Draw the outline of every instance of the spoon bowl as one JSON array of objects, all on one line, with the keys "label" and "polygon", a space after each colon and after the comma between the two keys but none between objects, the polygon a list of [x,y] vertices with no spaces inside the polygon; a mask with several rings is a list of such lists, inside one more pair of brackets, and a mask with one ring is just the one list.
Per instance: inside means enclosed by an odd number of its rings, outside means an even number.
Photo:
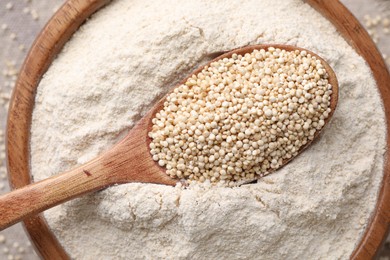
[{"label": "spoon bowl", "polygon": [[[162,108],[168,94],[158,101],[153,107],[130,131],[126,137],[110,149],[93,160],[72,170],[66,172],[13,191],[0,197],[0,207],[2,211],[0,218],[0,230],[4,229],[29,216],[33,215],[82,195],[103,189],[112,185],[133,182],[151,183],[169,185],[174,186],[179,180],[169,177],[165,172],[165,168],[161,167],[152,159],[149,148],[151,140],[148,135],[152,127],[152,120]],[[333,70],[323,59],[313,52],[294,46],[275,44],[267,45],[252,45],[230,51],[218,57],[197,69],[177,85],[176,87],[186,82],[189,77],[202,71],[204,67],[217,60],[230,57],[235,53],[241,55],[251,52],[256,49],[266,49],[273,47],[288,51],[303,50],[320,60],[329,76],[328,80],[332,87],[330,106],[331,111],[325,121],[325,125],[328,123],[336,107],[338,99],[338,84],[336,76]],[[315,132],[314,139],[299,149],[298,154],[311,144],[319,135],[323,127]],[[282,162],[284,165],[297,156]]]}]

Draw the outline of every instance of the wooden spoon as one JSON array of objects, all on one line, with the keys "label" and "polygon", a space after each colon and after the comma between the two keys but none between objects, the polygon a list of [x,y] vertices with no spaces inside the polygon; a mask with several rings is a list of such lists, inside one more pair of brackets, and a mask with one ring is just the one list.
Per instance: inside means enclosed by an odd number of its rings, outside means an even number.
[{"label": "wooden spoon", "polygon": [[[151,157],[149,149],[150,139],[147,134],[151,129],[153,119],[156,113],[162,109],[166,96],[165,96],[140,120],[122,141],[117,144],[112,148],[95,159],[75,169],[49,178],[13,191],[0,197],[0,207],[1,211],[0,222],[0,230],[8,227],[18,222],[27,217],[38,213],[62,203],[85,194],[100,190],[112,185],[117,184],[133,182],[152,183],[170,185],[174,186],[178,181],[165,174],[165,168],[160,167]],[[325,68],[329,76],[329,82],[332,86],[333,91],[330,104],[331,112],[325,121],[325,125],[329,121],[336,107],[338,99],[338,83],[335,74],[331,68],[322,58],[310,51],[304,50],[320,60]],[[249,46],[233,50],[224,54],[209,62],[207,65],[214,61],[228,57],[235,53],[243,55],[251,52],[255,49],[265,49],[272,47],[283,49],[289,51],[305,49],[292,46],[275,44],[273,45],[257,45]],[[200,72],[204,66],[202,66],[189,75],[189,77]],[[300,148],[299,153],[303,151],[311,142],[308,142],[305,146]],[[316,131],[314,141],[319,135],[320,131]],[[183,84],[188,77],[178,84]],[[286,160],[283,164],[284,165],[291,160]]]}]

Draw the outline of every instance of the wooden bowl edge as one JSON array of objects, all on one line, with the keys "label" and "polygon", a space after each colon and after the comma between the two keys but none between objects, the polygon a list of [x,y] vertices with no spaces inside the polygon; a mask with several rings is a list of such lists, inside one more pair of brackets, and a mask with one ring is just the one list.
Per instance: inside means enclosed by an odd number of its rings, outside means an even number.
[{"label": "wooden bowl edge", "polygon": [[[112,0],[90,0],[86,1],[74,0],[67,0],[57,12],[53,16],[42,30],[34,42],[23,64],[17,79],[12,95],[7,122],[7,129],[6,152],[8,175],[11,188],[16,189],[25,186],[31,182],[31,178],[29,168],[30,164],[29,145],[31,118],[32,114],[25,111],[32,111],[34,104],[35,93],[39,82],[42,76],[50,65],[52,61],[71,36],[88,17]],[[26,232],[33,244],[38,254],[44,259],[70,259],[70,258],[50,229],[45,220],[42,214],[24,220],[23,224]]]},{"label": "wooden bowl edge", "polygon": [[[337,29],[348,43],[363,57],[370,67],[376,82],[383,101],[386,119],[387,133],[386,132],[387,147],[390,147],[390,133],[388,129],[390,122],[390,75],[387,66],[375,44],[365,29],[350,11],[338,0],[333,1],[323,0],[304,0],[310,5],[330,21]],[[390,222],[390,153],[386,152],[384,156],[384,161],[383,180],[381,186],[380,193],[377,198],[376,207],[369,223],[360,241],[351,255],[351,259],[373,259],[377,257],[386,239],[389,232]]]}]

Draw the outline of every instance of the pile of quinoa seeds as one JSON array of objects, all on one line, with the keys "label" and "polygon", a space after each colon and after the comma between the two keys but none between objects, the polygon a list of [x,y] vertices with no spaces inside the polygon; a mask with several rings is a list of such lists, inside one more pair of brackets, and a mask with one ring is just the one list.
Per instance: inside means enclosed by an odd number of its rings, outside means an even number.
[{"label": "pile of quinoa seeds", "polygon": [[328,75],[320,60],[305,51],[288,51],[271,47],[266,50],[262,49],[241,55],[234,54],[229,58],[224,58],[213,62],[196,75],[192,75],[186,82],[175,89],[167,98],[162,110],[158,112],[152,122],[150,150],[154,160],[161,166],[166,166],[168,176],[187,180],[221,182],[230,185],[239,182],[253,180],[277,169],[285,162],[297,155],[301,147],[313,140],[315,133],[323,127],[330,112],[330,97],[332,93],[332,87],[328,82]]}]

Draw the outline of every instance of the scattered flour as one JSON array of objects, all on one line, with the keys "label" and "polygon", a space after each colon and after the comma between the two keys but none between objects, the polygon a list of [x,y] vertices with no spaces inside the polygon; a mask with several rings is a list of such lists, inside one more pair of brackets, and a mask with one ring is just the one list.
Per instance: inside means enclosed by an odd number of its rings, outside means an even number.
[{"label": "scattered flour", "polygon": [[194,186],[187,189],[148,184],[129,184],[116,186],[51,209],[45,213],[48,223],[71,257],[77,259],[283,259],[347,259],[359,241],[374,208],[381,182],[386,129],[381,101],[369,69],[362,58],[342,39],[331,24],[301,0],[247,0],[243,1],[169,0],[144,1],[138,0],[122,0],[113,2],[93,16],[71,39],[49,69],[39,85],[31,132],[31,160],[32,172],[36,181],[69,169],[96,156],[119,140],[149,108],[153,101],[198,65],[212,58],[216,53],[249,44],[270,43],[286,43],[310,49],[325,58],[336,71],[340,85],[340,99],[338,109],[318,141],[286,167],[250,185],[233,188]]}]

